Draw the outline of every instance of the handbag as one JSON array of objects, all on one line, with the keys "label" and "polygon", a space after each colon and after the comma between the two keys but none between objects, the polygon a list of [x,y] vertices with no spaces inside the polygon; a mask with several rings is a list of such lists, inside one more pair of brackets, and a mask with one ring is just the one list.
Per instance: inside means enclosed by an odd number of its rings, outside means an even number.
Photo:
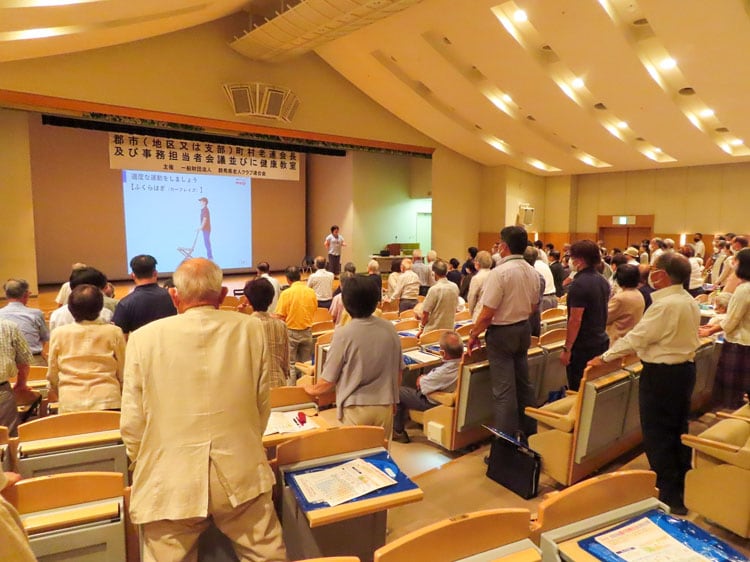
[{"label": "handbag", "polygon": [[541,465],[541,457],[538,453],[519,441],[491,427],[485,426],[494,436],[491,446],[486,476],[512,491],[523,498],[528,499],[535,497],[538,493],[538,487]]}]

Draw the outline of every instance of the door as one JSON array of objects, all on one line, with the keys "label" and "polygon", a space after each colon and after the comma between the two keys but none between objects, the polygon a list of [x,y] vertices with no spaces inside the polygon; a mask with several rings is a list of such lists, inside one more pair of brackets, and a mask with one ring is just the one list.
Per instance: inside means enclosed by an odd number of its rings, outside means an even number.
[{"label": "door", "polygon": [[419,244],[424,256],[431,250],[431,237],[432,215],[431,213],[426,213],[418,212],[416,218],[416,240]]}]

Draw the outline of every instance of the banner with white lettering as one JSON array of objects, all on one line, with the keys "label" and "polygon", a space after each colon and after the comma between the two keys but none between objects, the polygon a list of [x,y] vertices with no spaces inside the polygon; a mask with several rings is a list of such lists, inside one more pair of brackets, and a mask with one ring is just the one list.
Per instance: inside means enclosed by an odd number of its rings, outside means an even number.
[{"label": "banner with white lettering", "polygon": [[277,180],[299,180],[299,152],[239,146],[229,144],[183,140],[133,134],[109,133],[110,168],[119,169],[236,176]]}]

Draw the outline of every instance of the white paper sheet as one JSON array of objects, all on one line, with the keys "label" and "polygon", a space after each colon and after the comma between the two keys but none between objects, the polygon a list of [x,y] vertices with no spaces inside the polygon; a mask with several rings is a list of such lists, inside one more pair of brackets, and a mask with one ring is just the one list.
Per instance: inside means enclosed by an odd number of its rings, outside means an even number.
[{"label": "white paper sheet", "polygon": [[375,490],[396,484],[396,481],[374,466],[362,459],[357,459],[325,470],[303,474],[295,475],[295,480],[306,499],[311,503],[325,502],[332,506],[338,505],[367,494]]},{"label": "white paper sheet", "polygon": [[310,416],[306,416],[305,424],[301,424],[298,418],[298,412],[294,411],[288,412],[271,412],[267,426],[264,435],[292,433],[318,428],[318,424]]}]

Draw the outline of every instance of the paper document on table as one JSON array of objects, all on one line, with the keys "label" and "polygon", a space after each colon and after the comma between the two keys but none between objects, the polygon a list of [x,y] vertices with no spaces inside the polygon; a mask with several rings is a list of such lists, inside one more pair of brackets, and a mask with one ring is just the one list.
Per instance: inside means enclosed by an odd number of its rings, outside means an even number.
[{"label": "paper document on table", "polygon": [[654,562],[708,562],[709,559],[699,554],[663,530],[649,518],[643,518],[633,523],[597,537],[596,541],[627,562],[645,561]]},{"label": "paper document on table", "polygon": [[311,503],[327,503],[331,506],[335,506],[364,495],[381,488],[396,484],[396,481],[388,476],[376,467],[362,459],[356,459],[349,462],[324,470],[302,474],[294,476],[296,482],[307,501]]},{"label": "paper document on table", "polygon": [[427,353],[417,350],[403,352],[405,353],[403,354],[418,363],[423,363],[439,361],[440,357],[430,353]]},{"label": "paper document on table", "polygon": [[264,432],[264,436],[278,433],[279,434],[300,432],[320,427],[310,416],[306,416],[303,424],[300,420],[298,412],[294,411],[289,412],[271,412],[267,426]]}]

